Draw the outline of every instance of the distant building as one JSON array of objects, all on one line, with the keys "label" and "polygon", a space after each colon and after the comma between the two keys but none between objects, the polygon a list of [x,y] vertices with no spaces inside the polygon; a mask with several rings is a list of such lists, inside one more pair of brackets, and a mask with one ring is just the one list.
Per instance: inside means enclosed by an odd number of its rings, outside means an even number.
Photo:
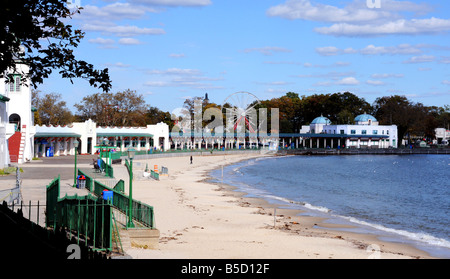
[{"label": "distant building", "polygon": [[449,144],[450,140],[450,130],[448,130],[444,128],[436,128],[435,130],[436,144]]},{"label": "distant building", "polygon": [[6,72],[0,80],[0,169],[12,164],[21,164],[31,160],[35,157],[51,156],[74,155],[75,151],[73,144],[76,138],[80,143],[78,150],[82,154],[92,154],[96,152],[95,146],[102,143],[104,138],[108,138],[111,146],[112,145],[123,151],[130,147],[140,150],[149,149],[167,150],[170,148],[169,141],[169,129],[167,124],[161,123],[144,127],[97,127],[96,123],[90,120],[65,126],[34,126],[34,109],[31,105],[31,87],[29,81],[23,81],[20,73],[28,73],[29,67],[23,64],[17,64],[17,71]]},{"label": "distant building", "polygon": [[109,146],[116,147],[116,151],[125,151],[131,147],[138,151],[151,149],[162,150],[167,150],[170,148],[169,143],[169,128],[167,124],[163,123],[159,123],[155,125],[148,125],[144,127],[97,127],[96,123],[91,120],[83,122],[76,122],[66,126],[36,126],[35,144],[34,157],[40,157],[74,155],[75,151],[73,143],[76,139],[79,143],[78,152],[81,154],[94,154],[96,151],[95,146],[101,146],[105,137],[109,142]]},{"label": "distant building", "polygon": [[303,126],[298,136],[301,142],[296,141],[296,147],[301,146],[313,148],[390,148],[388,147],[397,148],[398,144],[397,125],[380,125],[376,118],[368,114],[362,114],[357,116],[354,120],[355,124],[332,124],[328,118],[321,116],[316,118],[308,125]]}]

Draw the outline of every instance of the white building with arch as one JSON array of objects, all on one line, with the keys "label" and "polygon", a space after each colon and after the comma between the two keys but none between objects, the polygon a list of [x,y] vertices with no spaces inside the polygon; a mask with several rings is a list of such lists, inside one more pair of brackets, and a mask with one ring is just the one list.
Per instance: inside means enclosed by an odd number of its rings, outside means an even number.
[{"label": "white building with arch", "polygon": [[66,126],[34,126],[34,109],[31,104],[31,86],[29,80],[24,80],[21,75],[29,73],[29,67],[24,64],[17,64],[16,70],[4,73],[0,80],[0,168],[15,164],[20,164],[30,161],[33,157],[75,155],[74,140],[80,141],[79,154],[92,154],[96,152],[95,146],[100,145],[105,137],[109,138],[110,145],[114,145],[119,150],[125,151],[128,147],[132,147],[139,151],[153,149],[164,151],[170,149],[169,140],[169,128],[167,124],[161,123],[144,127],[97,127],[96,123],[91,120],[73,123]]},{"label": "white building with arch", "polygon": [[6,166],[11,163],[22,163],[31,160],[33,156],[34,144],[33,139],[35,132],[33,113],[33,109],[31,105],[31,91],[30,82],[22,79],[22,73],[27,74],[30,68],[24,64],[18,64],[15,71],[11,70],[4,74],[0,81],[0,111],[0,152],[1,150],[0,166]]}]

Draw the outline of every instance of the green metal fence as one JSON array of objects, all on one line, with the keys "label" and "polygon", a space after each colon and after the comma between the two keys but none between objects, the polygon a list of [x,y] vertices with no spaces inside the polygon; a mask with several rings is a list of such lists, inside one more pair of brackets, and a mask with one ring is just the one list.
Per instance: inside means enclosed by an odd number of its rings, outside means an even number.
[{"label": "green metal fence", "polygon": [[155,179],[158,180],[159,180],[159,173],[154,171],[155,170],[151,170],[151,175],[150,176]]},{"label": "green metal fence", "polygon": [[56,218],[57,222],[56,226],[65,227],[68,231],[76,233],[78,239],[80,239],[80,235],[85,236],[91,246],[101,250],[105,249],[109,250],[112,249],[112,209],[110,204],[106,201],[90,195],[81,197],[76,196],[66,196],[58,201]]},{"label": "green metal fence", "polygon": [[59,198],[60,192],[60,177],[58,176],[57,178],[53,179],[50,183],[46,188],[46,226],[50,226],[50,224],[54,224],[56,220],[55,218],[56,216],[56,206]]},{"label": "green metal fence", "polygon": [[[135,220],[150,228],[154,228],[154,214],[153,207],[139,201],[132,199],[132,215]],[[109,191],[113,191],[112,205],[122,212],[128,216],[129,204],[129,197],[126,195],[116,190],[112,189],[97,181],[94,181],[94,189],[93,193],[98,196],[101,196],[104,190]]]},{"label": "green metal fence", "polygon": [[[128,216],[129,204],[129,197],[124,194],[124,180],[119,180],[113,188],[108,187],[102,183],[93,179],[85,173],[79,169],[77,174],[86,176],[86,188],[92,193],[98,197],[101,197],[104,190],[109,191],[113,191],[112,205],[116,208],[123,213]],[[135,220],[139,222],[143,225],[150,228],[155,228],[154,213],[153,207],[134,199],[132,201],[132,215]]]},{"label": "green metal fence", "polygon": [[[127,151],[116,151],[111,153],[111,159],[114,160],[119,159],[124,156],[128,156],[128,155]],[[142,150],[141,151],[137,151],[136,150],[135,155],[143,155],[152,153],[150,151]]]},{"label": "green metal fence", "polygon": [[112,250],[112,211],[111,204],[101,199],[90,194],[86,196],[66,196],[59,199],[60,187],[60,177],[56,177],[47,187],[46,214],[46,226],[54,229],[63,228],[72,233],[77,235],[78,241],[82,236],[94,249],[105,250]]}]

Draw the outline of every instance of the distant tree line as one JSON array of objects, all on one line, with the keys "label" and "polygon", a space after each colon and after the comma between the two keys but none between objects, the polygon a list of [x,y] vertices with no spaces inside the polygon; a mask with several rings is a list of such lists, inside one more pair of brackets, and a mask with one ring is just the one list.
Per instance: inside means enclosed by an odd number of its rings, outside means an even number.
[{"label": "distant tree line", "polygon": [[[303,96],[293,92],[288,92],[284,96],[263,101],[254,108],[279,108],[280,126],[280,133],[298,133],[303,125],[307,125],[315,118],[321,115],[325,116],[334,124],[354,124],[354,119],[358,114],[367,113],[375,116],[381,125],[398,125],[398,138],[426,138],[431,139],[435,137],[435,127],[449,128],[450,122],[450,105],[438,106],[425,106],[421,103],[415,103],[403,96],[398,95],[379,97],[372,104],[350,92],[322,94]],[[164,122],[172,129],[175,121],[170,112],[165,112],[146,103],[143,96],[135,91],[129,89],[121,92],[111,93],[97,93],[84,97],[75,107],[76,111],[74,115],[67,107],[66,102],[62,100],[61,94],[49,93],[42,95],[40,91],[33,90],[32,103],[37,110],[35,114],[35,124],[44,125],[67,125],[71,123],[91,119],[100,126],[142,126]],[[202,102],[202,112],[211,107],[221,108],[220,105],[210,102],[202,97],[194,97],[185,101],[183,105],[186,111],[192,114],[195,100]],[[268,125],[270,130],[270,116],[269,114]],[[203,121],[204,126],[208,123]],[[225,103],[224,107],[230,105]]]},{"label": "distant tree line", "polygon": [[373,104],[369,104],[364,98],[361,98],[349,92],[328,94],[318,94],[307,96],[299,96],[297,93],[289,92],[282,97],[261,101],[261,107],[270,108],[279,108],[280,112],[280,131],[286,133],[292,133],[299,132],[302,125],[307,125],[315,118],[321,115],[325,116],[334,124],[354,124],[354,120],[357,115],[365,113],[373,115],[379,121],[380,125],[398,125],[398,138],[426,138],[431,139],[435,137],[435,128],[442,127],[448,129],[450,124],[450,105],[446,105],[442,107],[434,106],[425,106],[421,103],[416,103],[408,99],[404,96],[395,95],[391,96],[378,97]]},{"label": "distant tree line", "polygon": [[74,113],[67,107],[66,102],[62,100],[61,94],[53,93],[41,94],[41,92],[36,90],[32,90],[32,106],[36,108],[35,117],[35,124],[40,125],[67,125],[76,122],[80,122],[92,119],[99,126],[143,126],[163,122],[173,127],[170,113],[162,111],[156,107],[146,104],[143,95],[129,89],[124,91],[115,93],[103,92],[105,93],[97,93],[84,97],[80,103],[74,105],[76,112]]}]

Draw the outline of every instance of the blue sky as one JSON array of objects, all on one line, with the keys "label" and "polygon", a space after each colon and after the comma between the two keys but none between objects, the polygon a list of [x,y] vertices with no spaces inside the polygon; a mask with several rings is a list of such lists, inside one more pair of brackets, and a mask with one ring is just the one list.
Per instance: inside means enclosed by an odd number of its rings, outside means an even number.
[{"label": "blue sky", "polygon": [[[404,95],[414,102],[442,106],[450,103],[450,1],[408,1],[378,0],[382,8],[369,8],[366,0],[327,1],[323,0],[177,0],[71,0],[84,7],[81,14],[74,17],[71,24],[82,29],[87,34],[76,51],[77,57],[93,64],[100,69],[108,66],[113,84],[112,92],[132,89],[145,96],[146,102],[167,112],[181,106],[186,98],[208,94],[211,101],[220,104],[232,93],[240,91],[251,92],[262,100],[281,96],[290,91],[305,95],[350,91],[371,103],[379,96]],[[60,92],[71,110],[78,99],[99,91],[83,80],[75,80],[73,84],[55,74],[37,89],[45,93]]]}]

